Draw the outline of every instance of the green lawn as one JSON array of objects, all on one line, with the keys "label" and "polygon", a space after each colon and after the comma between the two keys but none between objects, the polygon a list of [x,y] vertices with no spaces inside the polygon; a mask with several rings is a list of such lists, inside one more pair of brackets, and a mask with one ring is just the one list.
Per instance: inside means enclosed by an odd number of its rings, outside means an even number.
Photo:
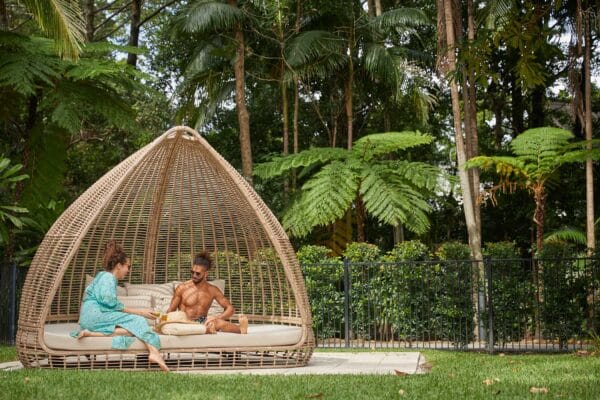
[{"label": "green lawn", "polygon": [[[529,398],[550,399],[600,399],[600,357],[580,357],[572,354],[554,355],[508,355],[502,356],[460,352],[422,351],[431,365],[431,372],[423,375],[401,376],[292,376],[194,375],[139,372],[99,371],[56,371],[24,370],[0,373],[0,398],[23,399],[65,399],[105,400],[110,398],[121,399],[266,399],[488,399],[525,399]],[[548,393],[529,393],[532,387],[543,390],[547,389]]]},{"label": "green lawn", "polygon": [[0,345],[0,363],[4,362],[13,361],[17,360],[17,356],[15,346]]}]

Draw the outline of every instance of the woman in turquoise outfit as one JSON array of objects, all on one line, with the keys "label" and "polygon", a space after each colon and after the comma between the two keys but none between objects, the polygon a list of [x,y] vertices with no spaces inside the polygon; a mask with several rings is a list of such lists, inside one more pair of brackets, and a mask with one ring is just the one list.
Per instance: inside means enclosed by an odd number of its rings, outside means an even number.
[{"label": "woman in turquoise outfit", "polygon": [[98,273],[93,281],[85,290],[85,297],[81,308],[79,324],[82,330],[71,334],[77,338],[92,337],[113,336],[112,347],[116,349],[127,349],[134,340],[133,335],[144,343],[149,352],[148,361],[158,364],[161,369],[165,371],[169,370],[159,352],[160,342],[158,335],[152,331],[145,318],[156,318],[151,310],[125,308],[123,304],[117,299],[117,280],[125,278],[130,268],[130,261],[122,247],[113,241],[107,244],[104,255],[103,265],[105,270]]}]

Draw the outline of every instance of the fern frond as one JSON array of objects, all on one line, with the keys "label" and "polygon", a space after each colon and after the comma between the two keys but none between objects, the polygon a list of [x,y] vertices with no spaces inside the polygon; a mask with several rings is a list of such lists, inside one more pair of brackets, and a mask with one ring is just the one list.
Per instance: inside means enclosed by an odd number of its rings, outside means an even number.
[{"label": "fern frond", "polygon": [[527,130],[519,135],[511,141],[510,145],[513,153],[520,157],[529,157],[536,160],[539,157],[551,157],[561,152],[568,143],[574,137],[572,133],[563,129],[551,127],[542,127]]},{"label": "fern frond", "polygon": [[425,163],[419,162],[410,162],[402,160],[394,160],[381,165],[388,170],[386,172],[390,179],[399,179],[417,188],[432,191],[439,189],[441,182],[445,182],[456,179],[444,173],[439,167]]},{"label": "fern frond", "polygon": [[348,150],[337,148],[315,148],[306,150],[296,154],[290,155],[283,157],[278,157],[269,162],[258,164],[255,167],[253,172],[255,176],[266,179],[281,175],[290,170],[296,168],[310,166],[314,164],[331,162],[335,160],[341,160],[350,156]]},{"label": "fern frond", "polygon": [[283,226],[292,236],[301,237],[309,233],[314,227],[319,225],[324,226],[332,223],[343,216],[355,199],[358,187],[358,177],[355,171],[347,166],[349,164],[338,161],[334,161],[324,167],[302,186],[302,194],[297,202],[283,215]]},{"label": "fern frond", "polygon": [[49,86],[53,86],[55,80],[59,78],[62,65],[59,59],[48,52],[50,44],[48,40],[23,36],[4,32],[0,32],[0,87],[6,86],[10,87],[18,93],[25,96],[29,96],[34,95],[39,84],[44,84]]},{"label": "fern frond", "polygon": [[391,132],[367,135],[354,142],[352,152],[360,157],[361,155],[367,161],[379,156],[388,154],[393,152],[431,143],[433,138],[429,135],[418,132],[406,131],[401,132]]},{"label": "fern frond", "polygon": [[363,172],[363,179],[361,183],[360,191],[367,211],[382,222],[395,226],[402,222],[409,229],[418,234],[426,232],[429,228],[429,222],[427,217],[430,207],[423,194],[417,191],[409,185],[399,181],[390,181],[386,173],[386,169],[369,168],[368,171]]}]

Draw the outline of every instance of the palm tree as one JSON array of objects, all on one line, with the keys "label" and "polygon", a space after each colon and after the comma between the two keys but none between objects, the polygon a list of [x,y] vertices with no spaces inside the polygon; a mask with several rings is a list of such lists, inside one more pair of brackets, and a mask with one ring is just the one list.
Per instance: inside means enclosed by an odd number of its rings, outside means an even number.
[{"label": "palm tree", "polygon": [[330,148],[314,148],[255,166],[255,174],[261,178],[268,179],[281,175],[295,168],[304,168],[300,175],[309,176],[283,217],[284,228],[293,236],[300,237],[305,236],[317,226],[324,226],[334,223],[351,210],[356,213],[358,240],[365,241],[364,227],[365,215],[370,214],[381,222],[395,226],[402,223],[410,230],[418,234],[426,232],[429,227],[427,215],[431,208],[427,200],[440,183],[441,171],[436,167],[424,163],[389,159],[389,155],[418,146],[430,144],[433,137],[419,132],[404,131],[368,135],[354,142],[352,149]]},{"label": "palm tree", "polygon": [[465,168],[479,167],[483,170],[494,170],[499,179],[498,183],[487,190],[487,194],[491,196],[492,202],[495,202],[495,192],[499,190],[512,191],[518,188],[523,188],[532,194],[535,205],[535,211],[532,219],[536,226],[536,250],[539,251],[543,248],[544,224],[546,210],[547,188],[557,183],[557,172],[565,163],[584,162],[587,158],[596,159],[600,158],[600,149],[589,150],[585,147],[590,143],[586,141],[570,142],[574,135],[566,130],[550,127],[529,129],[510,142],[510,146],[515,156],[479,156],[471,159],[465,164]]},{"label": "palm tree", "polygon": [[[242,173],[245,179],[252,183],[252,157],[250,127],[250,118],[246,103],[245,86],[245,40],[244,24],[248,22],[244,11],[238,7],[238,2],[234,0],[221,1],[215,0],[199,0],[191,2],[183,8],[178,18],[177,28],[183,32],[201,34],[203,39],[194,59],[191,64],[201,65],[200,71],[214,78],[215,74],[210,74],[210,69],[206,69],[206,59],[214,60],[219,57],[222,62],[226,57],[233,66],[236,110],[238,118],[242,165]],[[224,87],[217,84],[216,92],[223,94]],[[203,88],[207,81],[196,81]],[[215,79],[211,79],[211,83],[215,83]],[[214,55],[219,52],[219,56]]]}]

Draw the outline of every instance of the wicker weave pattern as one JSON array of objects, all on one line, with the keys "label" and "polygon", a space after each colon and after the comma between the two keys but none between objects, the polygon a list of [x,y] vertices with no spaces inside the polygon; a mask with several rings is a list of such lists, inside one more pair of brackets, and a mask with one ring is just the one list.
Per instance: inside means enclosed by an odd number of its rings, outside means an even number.
[{"label": "wicker weave pattern", "polygon": [[17,336],[17,347],[20,359],[28,367],[70,368],[117,368],[146,369],[149,365],[135,357],[135,350],[89,355],[48,349],[43,342],[43,327],[48,322],[76,322],[87,274],[94,275],[100,270],[103,245],[112,237],[122,243],[134,266],[126,279],[131,283],[160,283],[188,280],[192,255],[203,249],[213,252],[215,262],[212,277],[226,280],[225,293],[239,313],[246,313],[251,323],[282,323],[303,327],[303,340],[295,345],[278,348],[211,349],[180,349],[186,356],[171,354],[166,362],[175,369],[214,368],[287,367],[307,364],[314,347],[311,316],[301,271],[287,236],[274,216],[243,178],[195,131],[186,127],[175,127],[125,160],[99,180],[68,208],[48,232],[33,260],[23,289]]}]

